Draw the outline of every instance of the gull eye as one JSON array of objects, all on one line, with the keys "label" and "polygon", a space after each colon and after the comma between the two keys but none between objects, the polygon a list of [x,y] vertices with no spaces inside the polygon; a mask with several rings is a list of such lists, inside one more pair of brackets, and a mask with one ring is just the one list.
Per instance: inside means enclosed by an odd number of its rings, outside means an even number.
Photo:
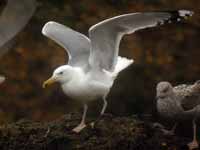
[{"label": "gull eye", "polygon": [[162,92],[166,93],[168,90],[168,88],[165,88],[165,90],[164,88]]},{"label": "gull eye", "polygon": [[62,72],[57,73],[60,75],[61,75],[64,73]]}]

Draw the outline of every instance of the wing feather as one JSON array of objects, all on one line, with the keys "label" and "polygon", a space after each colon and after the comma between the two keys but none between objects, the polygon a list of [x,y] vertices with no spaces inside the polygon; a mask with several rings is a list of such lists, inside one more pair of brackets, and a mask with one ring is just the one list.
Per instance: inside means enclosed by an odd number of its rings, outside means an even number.
[{"label": "wing feather", "polygon": [[69,57],[68,64],[72,66],[76,66],[83,67],[88,64],[88,60],[90,51],[90,41],[86,36],[71,29],[61,24],[51,21],[47,23],[46,23],[42,30],[42,32],[43,34],[59,44],[60,45],[67,51]]},{"label": "wing feather", "polygon": [[162,12],[158,12],[138,13],[134,13],[117,16],[106,20],[99,23],[91,27],[89,31],[89,35],[91,42],[91,47],[92,45],[89,61],[91,65],[93,68],[97,68],[97,67],[105,69],[109,71],[113,71],[117,62],[118,52],[121,38],[126,34],[130,34],[138,30],[150,27],[153,27],[160,24],[164,24],[166,22],[177,21],[177,20],[185,18],[185,16],[189,16],[192,15],[192,11],[182,10],[178,10],[180,11]]},{"label": "wing feather", "polygon": [[181,85],[174,87],[174,90],[177,96],[180,97],[181,102],[180,100],[181,105],[184,110],[191,110],[197,106],[198,105],[200,105],[200,85],[197,81],[195,84],[191,85]]},{"label": "wing feather", "polygon": [[0,56],[1,56],[10,48],[11,42],[10,42],[16,35],[18,33],[23,29],[30,19],[34,13],[36,9],[36,1],[34,0],[8,0],[6,7],[4,8],[2,13],[0,17],[0,47],[2,48],[0,52]]}]

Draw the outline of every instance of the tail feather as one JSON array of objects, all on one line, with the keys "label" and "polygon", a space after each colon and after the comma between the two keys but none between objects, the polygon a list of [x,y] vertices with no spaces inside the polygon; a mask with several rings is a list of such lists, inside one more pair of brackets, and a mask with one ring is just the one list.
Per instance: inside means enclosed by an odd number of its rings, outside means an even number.
[{"label": "tail feather", "polygon": [[126,59],[128,58],[118,56],[118,58],[117,63],[113,72],[108,72],[110,71],[103,70],[104,72],[110,75],[114,78],[116,78],[119,72],[120,72],[132,64],[134,61],[133,59]]},{"label": "tail feather", "polygon": [[116,65],[114,71],[114,73],[118,74],[120,72],[126,68],[134,62],[134,60],[132,59],[126,59],[128,58],[118,56],[117,64]]}]

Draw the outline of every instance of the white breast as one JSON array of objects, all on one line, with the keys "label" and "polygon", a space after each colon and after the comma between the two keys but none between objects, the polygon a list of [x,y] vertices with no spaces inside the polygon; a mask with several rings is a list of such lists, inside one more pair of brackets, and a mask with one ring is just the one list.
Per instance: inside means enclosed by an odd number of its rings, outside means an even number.
[{"label": "white breast", "polygon": [[90,76],[83,74],[81,76],[77,76],[75,77],[70,81],[64,84],[62,84],[62,88],[65,94],[72,98],[73,99],[80,101],[90,101],[95,100],[99,98],[102,98],[103,96],[108,94],[113,82],[110,82],[109,85],[106,81],[106,83],[101,80],[95,79]]}]

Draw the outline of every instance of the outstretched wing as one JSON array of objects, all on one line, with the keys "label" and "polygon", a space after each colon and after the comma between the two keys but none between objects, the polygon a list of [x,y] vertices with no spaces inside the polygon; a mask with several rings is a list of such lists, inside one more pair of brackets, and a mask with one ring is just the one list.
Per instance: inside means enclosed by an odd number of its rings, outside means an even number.
[{"label": "outstretched wing", "polygon": [[7,4],[2,13],[0,16],[0,47],[4,47],[0,52],[0,56],[2,55],[9,49],[10,45],[8,42],[9,41],[14,38],[14,36],[22,30],[32,16],[36,8],[36,1],[34,0],[8,0]]},{"label": "outstretched wing", "polygon": [[46,36],[53,40],[63,47],[68,53],[69,58],[68,63],[69,65],[74,66],[84,67],[87,63],[88,65],[88,61],[90,50],[90,41],[86,36],[71,29],[65,26],[55,22],[51,22],[46,23],[42,30],[42,33]]},{"label": "outstretched wing", "polygon": [[182,107],[185,111],[190,110],[194,108],[198,105],[200,105],[200,83],[196,82],[195,84],[191,85],[181,85],[174,87],[174,91],[179,98],[180,96],[180,102]]},{"label": "outstretched wing", "polygon": [[150,27],[153,27],[159,24],[164,24],[165,22],[178,21],[186,17],[186,16],[190,16],[193,14],[191,11],[183,10],[178,10],[180,11],[163,12],[159,12],[139,13],[135,13],[127,14],[108,19],[97,24],[91,27],[89,31],[89,35],[91,42],[92,47],[90,56],[89,61],[91,66],[96,67],[94,68],[98,67],[111,71],[113,70],[116,64],[117,60],[118,52],[120,41],[123,35],[128,34],[130,34],[138,30]]}]

